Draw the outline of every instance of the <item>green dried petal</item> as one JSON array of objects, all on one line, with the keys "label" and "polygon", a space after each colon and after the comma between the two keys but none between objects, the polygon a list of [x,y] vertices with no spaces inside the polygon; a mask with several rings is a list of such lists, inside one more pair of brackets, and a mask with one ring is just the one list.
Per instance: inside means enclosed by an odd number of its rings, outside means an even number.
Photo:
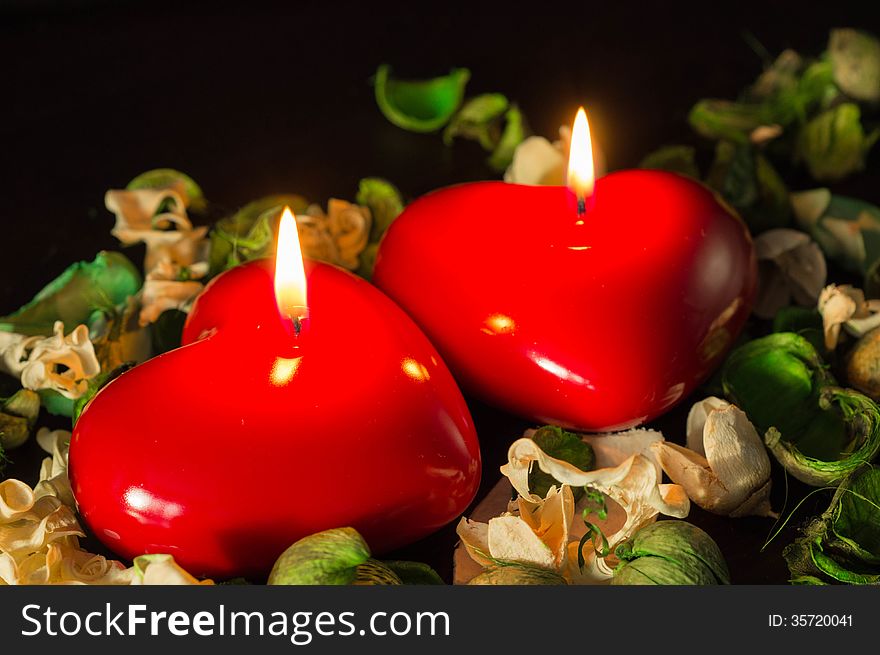
[{"label": "green dried petal", "polygon": [[162,189],[182,185],[184,192],[184,204],[190,210],[197,213],[205,210],[208,205],[201,189],[191,177],[179,171],[168,168],[149,170],[137,176],[128,183],[126,190],[151,189]]},{"label": "green dried petal", "polygon": [[818,352],[826,352],[821,314],[814,308],[808,308],[796,306],[788,306],[780,309],[773,320],[772,331],[776,333],[789,332],[795,333],[806,339]]},{"label": "green dried petal", "polygon": [[864,466],[854,472],[843,481],[835,493],[827,510],[809,522],[796,540],[785,548],[783,554],[792,576],[792,583],[823,584],[833,583],[856,584],[877,584],[880,580],[880,499],[880,469],[873,466]]},{"label": "green dried petal", "polygon": [[373,220],[370,237],[371,243],[377,243],[391,224],[403,210],[405,205],[398,189],[387,180],[376,177],[363,178],[359,183],[358,190],[356,197],[356,204],[368,207],[371,213]]},{"label": "green dried petal", "polygon": [[394,561],[384,561],[383,564],[395,573],[404,585],[443,585],[444,583],[442,579],[433,568],[425,564],[418,562],[392,560]]},{"label": "green dried petal", "polygon": [[75,400],[66,397],[54,390],[50,389],[43,389],[37,392],[40,396],[42,406],[51,414],[57,416],[72,417],[74,412]]},{"label": "green dried petal", "polygon": [[289,206],[295,214],[304,213],[309,203],[301,196],[290,194],[281,194],[264,197],[248,204],[231,216],[220,220],[214,226],[210,234],[211,247],[209,261],[211,274],[215,275],[234,266],[247,261],[269,256],[273,253],[278,219],[284,206]]},{"label": "green dried petal", "polygon": [[471,74],[468,69],[453,69],[448,75],[420,81],[391,79],[391,67],[383,64],[377,71],[374,82],[376,102],[384,116],[391,122],[401,128],[416,132],[432,132],[438,130],[448,122],[462,104],[465,87]]},{"label": "green dried petal", "polygon": [[512,105],[505,114],[505,125],[497,145],[487,161],[488,165],[495,171],[500,172],[506,170],[513,160],[514,153],[519,144],[525,139],[527,133],[524,117],[521,111],[516,105]]},{"label": "green dried petal", "polygon": [[268,585],[352,585],[358,578],[358,568],[370,559],[369,547],[357,531],[352,528],[337,528],[318,533],[299,540],[284,551],[275,563],[268,578]]},{"label": "green dried petal", "polygon": [[678,145],[671,145],[662,147],[646,156],[639,164],[639,168],[668,171],[678,173],[697,180],[702,178],[696,162],[696,149],[690,146]]},{"label": "green dried petal", "polygon": [[761,126],[773,123],[765,108],[760,105],[747,104],[718,99],[708,99],[700,101],[694,105],[689,114],[688,120],[697,133],[710,139],[731,141],[737,143],[748,143],[752,131]]},{"label": "green dried petal", "polygon": [[661,585],[705,585],[730,584],[728,567],[720,550],[712,538],[701,529],[687,522],[675,520],[667,520],[653,523],[638,531],[633,537],[616,548],[614,553],[622,562],[613,574],[612,585],[650,584]]},{"label": "green dried petal", "polygon": [[3,451],[11,450],[21,446],[27,441],[34,428],[40,409],[40,397],[36,392],[26,389],[21,389],[5,400],[0,399],[0,461],[3,461]]},{"label": "green dried petal", "polygon": [[0,412],[0,461],[3,457],[3,452],[19,447],[27,441],[32,431],[27,419],[4,412]]},{"label": "green dried petal", "polygon": [[835,29],[831,31],[828,47],[828,55],[833,68],[834,80],[841,90],[853,99],[866,102],[880,102],[880,41],[868,33],[852,29]]},{"label": "green dried petal", "polygon": [[380,561],[370,558],[363,564],[357,566],[355,579],[352,585],[363,586],[371,586],[402,585],[403,583],[397,574],[390,568]]},{"label": "green dried petal", "polygon": [[863,169],[867,153],[880,136],[880,130],[876,130],[866,136],[861,121],[861,112],[857,104],[851,103],[843,103],[818,115],[805,125],[798,136],[797,147],[797,157],[804,162],[815,180],[826,181],[838,180],[852,173]]},{"label": "green dried petal", "polygon": [[805,338],[793,333],[776,333],[753,341],[733,352],[725,364],[722,373],[722,383],[728,399],[745,411],[759,431],[765,432],[765,443],[784,468],[801,481],[818,486],[838,483],[852,471],[875,457],[880,447],[880,408],[869,398],[853,390],[839,388],[813,346]]},{"label": "green dried petal", "polygon": [[112,313],[142,286],[142,278],[136,267],[120,252],[100,251],[93,262],[78,262],[70,266],[59,276],[45,287],[28,303],[11,314],[0,318],[0,330],[29,335],[48,335],[52,333],[55,321],[63,321],[69,330],[80,324],[87,324],[96,311]]},{"label": "green dried petal", "polygon": [[33,429],[39,414],[40,405],[38,393],[28,389],[21,389],[14,394],[0,403],[0,411],[6,414],[26,419],[29,427]]},{"label": "green dried petal", "polygon": [[531,566],[513,564],[489,568],[482,573],[471,579],[467,584],[476,586],[489,585],[500,585],[504,586],[515,585],[564,585],[568,584],[564,577],[553,571]]},{"label": "green dried petal", "polygon": [[752,232],[757,234],[769,229],[787,226],[790,222],[791,212],[787,188],[781,178],[766,158],[755,150],[750,144],[744,143],[738,144],[722,141],[717,144],[715,157],[707,178],[707,184],[718,192],[728,202],[741,213]]},{"label": "green dried petal", "polygon": [[494,150],[501,136],[500,120],[509,107],[509,101],[504,95],[497,93],[489,93],[477,96],[468,100],[452,118],[443,133],[443,141],[447,146],[452,145],[455,138],[464,138],[477,141],[485,150],[490,151]]},{"label": "green dried petal", "polygon": [[[532,440],[549,456],[568,462],[583,471],[591,471],[595,465],[595,457],[592,447],[581,439],[577,434],[564,430],[556,426],[545,426],[538,429],[532,436]],[[551,486],[561,487],[561,483],[548,474],[541,470],[538,466],[534,466],[529,474],[529,491],[541,497],[545,497]],[[573,489],[577,499],[583,493],[583,489]]]}]

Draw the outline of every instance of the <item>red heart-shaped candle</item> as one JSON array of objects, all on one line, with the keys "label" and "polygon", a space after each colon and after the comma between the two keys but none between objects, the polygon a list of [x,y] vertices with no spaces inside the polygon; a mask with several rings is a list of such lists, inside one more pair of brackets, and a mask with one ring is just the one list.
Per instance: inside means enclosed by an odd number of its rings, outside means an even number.
[{"label": "red heart-shaped candle", "polygon": [[274,297],[272,269],[268,262],[255,262],[232,269],[211,282],[199,298],[186,324],[182,347],[144,363],[110,383],[91,402],[76,424],[70,447],[70,475],[79,510],[94,534],[113,551],[129,558],[145,553],[170,553],[193,574],[220,577],[265,574],[284,549],[299,538],[331,527],[354,526],[376,552],[386,551],[429,534],[460,515],[475,496],[480,476],[479,448],[472,421],[458,387],[434,347],[401,309],[367,282],[325,263],[307,265],[310,319],[307,331],[295,339],[280,315]]},{"label": "red heart-shaped candle", "polygon": [[411,204],[386,233],[378,253],[373,282],[406,309],[431,338],[462,385],[492,403],[532,419],[585,430],[623,429],[650,420],[672,407],[707,377],[736,337],[750,311],[756,283],[756,262],[750,237],[744,223],[707,188],[680,175],[631,169],[600,178],[582,213],[574,193],[566,187],[538,187],[491,182],[467,184],[433,192]]}]

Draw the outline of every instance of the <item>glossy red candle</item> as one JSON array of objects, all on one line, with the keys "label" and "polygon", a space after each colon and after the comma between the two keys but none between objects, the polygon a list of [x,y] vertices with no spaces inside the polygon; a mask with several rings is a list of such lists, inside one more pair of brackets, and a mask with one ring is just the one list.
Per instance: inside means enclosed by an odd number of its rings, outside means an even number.
[{"label": "glossy red candle", "polygon": [[600,178],[581,215],[574,194],[566,187],[534,187],[494,182],[467,184],[434,192],[414,202],[391,226],[379,249],[373,282],[406,309],[431,338],[463,386],[492,403],[532,419],[585,430],[612,430],[634,426],[660,415],[684,397],[715,368],[748,317],[755,289],[756,265],[751,239],[743,222],[706,187],[675,174],[632,169]]},{"label": "glossy red candle", "polygon": [[479,449],[472,422],[458,387],[433,346],[405,313],[368,283],[331,265],[307,263],[310,320],[306,330],[297,338],[279,314],[274,298],[272,268],[268,262],[256,262],[233,269],[215,279],[200,296],[185,326],[183,347],[149,361],[116,379],[95,397],[77,423],[70,447],[70,476],[80,512],[95,535],[116,553],[130,558],[143,553],[170,553],[193,574],[220,577],[265,574],[285,547],[303,536],[332,527],[354,526],[379,553],[427,535],[460,515],[474,497],[480,478]]}]

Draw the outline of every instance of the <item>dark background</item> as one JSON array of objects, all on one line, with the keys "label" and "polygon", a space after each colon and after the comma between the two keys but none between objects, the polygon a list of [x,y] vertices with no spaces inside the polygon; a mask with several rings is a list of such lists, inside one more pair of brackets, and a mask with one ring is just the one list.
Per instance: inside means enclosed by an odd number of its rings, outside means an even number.
[{"label": "dark background", "polygon": [[[0,315],[17,308],[73,261],[93,258],[97,250],[119,248],[109,231],[114,219],[103,207],[103,194],[151,167],[174,167],[193,175],[212,203],[212,219],[270,192],[297,192],[323,204],[329,196],[353,199],[359,178],[375,174],[392,180],[409,199],[449,183],[493,177],[481,150],[468,142],[445,148],[438,135],[409,134],[386,122],[375,106],[370,79],[380,63],[391,63],[401,76],[428,77],[462,65],[473,71],[468,94],[499,90],[520,105],[534,132],[554,138],[559,125],[570,121],[578,104],[586,104],[595,136],[612,169],[631,167],[655,147],[674,142],[698,143],[685,121],[689,108],[699,97],[732,97],[760,72],[762,63],[743,35],[748,31],[774,55],[788,46],[814,56],[823,50],[830,27],[854,26],[880,33],[880,9],[864,9],[870,3],[740,2],[650,2],[416,3],[394,6],[371,2],[249,2],[226,6],[213,2],[16,1],[0,5]],[[694,508],[691,519],[719,541],[737,583],[784,583],[788,578],[780,549],[793,533],[787,530],[761,555],[758,551],[773,527],[768,519],[721,519]],[[484,450],[484,493],[498,478],[508,445],[528,424],[470,400]],[[430,562],[449,580],[454,526],[394,555]],[[880,202],[880,158],[875,147],[867,172],[832,189]],[[12,475],[35,483],[41,454],[33,442],[13,455]],[[656,423],[670,439],[682,442],[688,402]],[[774,506],[781,508],[785,485],[776,468]],[[821,508],[828,498],[818,498],[804,510]],[[128,253],[140,264],[141,250]],[[809,515],[799,512],[792,525]]]}]

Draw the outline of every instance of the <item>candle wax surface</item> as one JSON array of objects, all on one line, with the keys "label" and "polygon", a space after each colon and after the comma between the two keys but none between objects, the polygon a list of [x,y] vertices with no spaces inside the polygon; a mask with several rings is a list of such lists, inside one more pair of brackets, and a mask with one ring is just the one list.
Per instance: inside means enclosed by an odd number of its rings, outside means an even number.
[{"label": "candle wax surface", "polygon": [[464,388],[513,413],[540,421],[582,430],[615,430],[635,426],[662,414],[687,395],[713,371],[735,339],[749,313],[756,286],[756,262],[750,236],[743,222],[705,186],[675,174],[633,169],[600,178],[582,216],[573,193],[565,187],[529,186],[490,182],[459,185],[428,194],[410,205],[389,229],[379,249],[373,282],[410,313],[432,340]]},{"label": "candle wax surface", "polygon": [[456,519],[473,499],[481,477],[479,449],[472,421],[459,389],[433,346],[401,309],[366,282],[333,266],[306,262],[310,316],[299,338],[292,334],[290,323],[280,319],[274,298],[271,263],[264,260],[236,267],[212,281],[197,301],[184,329],[184,346],[146,362],[114,380],[93,399],[75,426],[70,452],[70,478],[82,516],[95,535],[113,551],[128,558],[144,553],[170,553],[191,573],[221,578],[242,575],[264,576],[281,552],[299,538],[325,529],[348,526],[357,528],[377,554],[413,541]]}]

